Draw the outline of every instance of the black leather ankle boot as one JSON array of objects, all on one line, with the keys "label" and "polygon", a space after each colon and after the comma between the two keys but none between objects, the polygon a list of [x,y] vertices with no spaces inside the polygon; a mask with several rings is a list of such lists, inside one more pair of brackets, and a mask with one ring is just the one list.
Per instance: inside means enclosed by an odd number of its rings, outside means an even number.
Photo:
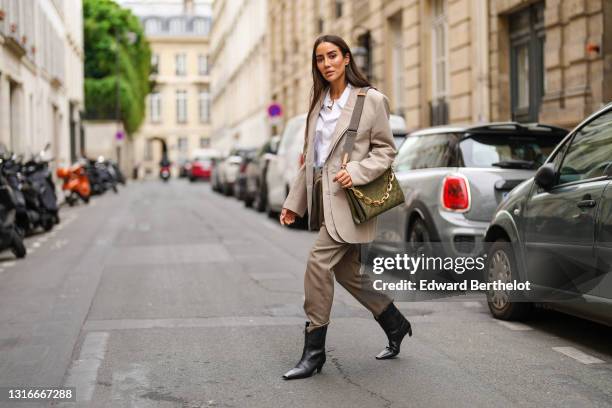
[{"label": "black leather ankle boot", "polygon": [[325,342],[327,327],[327,325],[320,327],[308,332],[308,329],[310,322],[306,322],[304,331],[305,333],[305,339],[302,357],[295,367],[283,375],[283,379],[287,380],[311,377],[317,369],[319,373],[326,360],[325,349]]},{"label": "black leather ankle boot", "polygon": [[400,351],[400,346],[403,339],[406,334],[412,335],[412,330],[409,322],[394,305],[393,303],[390,303],[388,307],[384,310],[376,320],[382,328],[387,336],[389,345],[375,357],[380,360],[394,358]]}]

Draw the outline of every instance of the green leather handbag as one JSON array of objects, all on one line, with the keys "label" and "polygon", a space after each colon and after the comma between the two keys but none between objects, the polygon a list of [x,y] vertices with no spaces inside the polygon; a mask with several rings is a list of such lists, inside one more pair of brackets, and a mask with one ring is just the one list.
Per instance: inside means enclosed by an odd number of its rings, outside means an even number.
[{"label": "green leather handbag", "polygon": [[[379,177],[367,184],[356,187],[352,187],[345,189],[347,199],[351,212],[353,220],[356,224],[361,224],[403,203],[405,200],[403,192],[391,167],[389,167]],[[356,104],[352,114],[350,123],[345,135],[345,140],[343,152],[343,158],[341,168],[345,168],[353,148],[366,94],[369,88],[364,88],[359,91]]]}]

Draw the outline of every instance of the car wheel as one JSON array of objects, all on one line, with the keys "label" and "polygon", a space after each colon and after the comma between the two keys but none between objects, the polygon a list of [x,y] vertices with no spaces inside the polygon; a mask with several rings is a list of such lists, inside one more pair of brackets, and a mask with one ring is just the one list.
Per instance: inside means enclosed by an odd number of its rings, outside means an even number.
[{"label": "car wheel", "polygon": [[432,240],[432,234],[422,218],[416,217],[411,223],[408,229],[407,239],[408,243],[408,249],[414,254],[423,254],[427,255],[433,253]]},{"label": "car wheel", "polygon": [[[503,282],[511,282],[518,279],[518,274],[517,267],[512,247],[507,240],[499,239],[492,244],[488,253],[488,264],[485,270],[486,276],[486,282],[500,281]],[[503,320],[521,320],[527,317],[533,305],[528,302],[515,302],[511,301],[507,291],[495,290],[487,291],[487,299],[489,308],[491,313],[495,318]]]},{"label": "car wheel", "polygon": [[22,238],[17,232],[13,232],[12,247],[11,249],[14,255],[18,258],[24,258],[26,255],[27,251]]}]

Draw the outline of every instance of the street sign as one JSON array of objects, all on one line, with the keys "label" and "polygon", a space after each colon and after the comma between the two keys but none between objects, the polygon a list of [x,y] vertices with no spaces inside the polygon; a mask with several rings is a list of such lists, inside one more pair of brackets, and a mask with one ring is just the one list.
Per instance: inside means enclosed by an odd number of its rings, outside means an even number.
[{"label": "street sign", "polygon": [[270,118],[273,118],[282,116],[282,108],[280,104],[276,103],[273,103],[269,105],[268,110],[268,114]]}]

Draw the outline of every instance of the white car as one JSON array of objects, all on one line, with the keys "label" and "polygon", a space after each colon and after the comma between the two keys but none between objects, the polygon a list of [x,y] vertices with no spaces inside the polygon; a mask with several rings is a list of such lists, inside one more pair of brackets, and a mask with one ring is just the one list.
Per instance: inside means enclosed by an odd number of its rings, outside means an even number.
[{"label": "white car", "polygon": [[[303,162],[302,151],[304,143],[304,139],[306,122],[306,114],[302,114],[294,117],[288,121],[281,138],[277,153],[276,155],[271,157],[268,171],[266,175],[266,182],[268,187],[266,210],[269,216],[274,216],[282,210],[282,206],[288,194],[290,188],[297,173]],[[406,127],[406,123],[403,117],[395,115],[390,115],[390,124],[396,143],[404,138],[407,132]]]},{"label": "white car", "polygon": [[306,122],[306,114],[302,114],[292,118],[288,121],[282,134],[276,155],[271,156],[267,174],[266,173],[267,195],[267,201],[266,210],[269,216],[273,216],[282,210],[282,206],[297,173],[302,164],[302,151],[304,143],[304,138]]}]

